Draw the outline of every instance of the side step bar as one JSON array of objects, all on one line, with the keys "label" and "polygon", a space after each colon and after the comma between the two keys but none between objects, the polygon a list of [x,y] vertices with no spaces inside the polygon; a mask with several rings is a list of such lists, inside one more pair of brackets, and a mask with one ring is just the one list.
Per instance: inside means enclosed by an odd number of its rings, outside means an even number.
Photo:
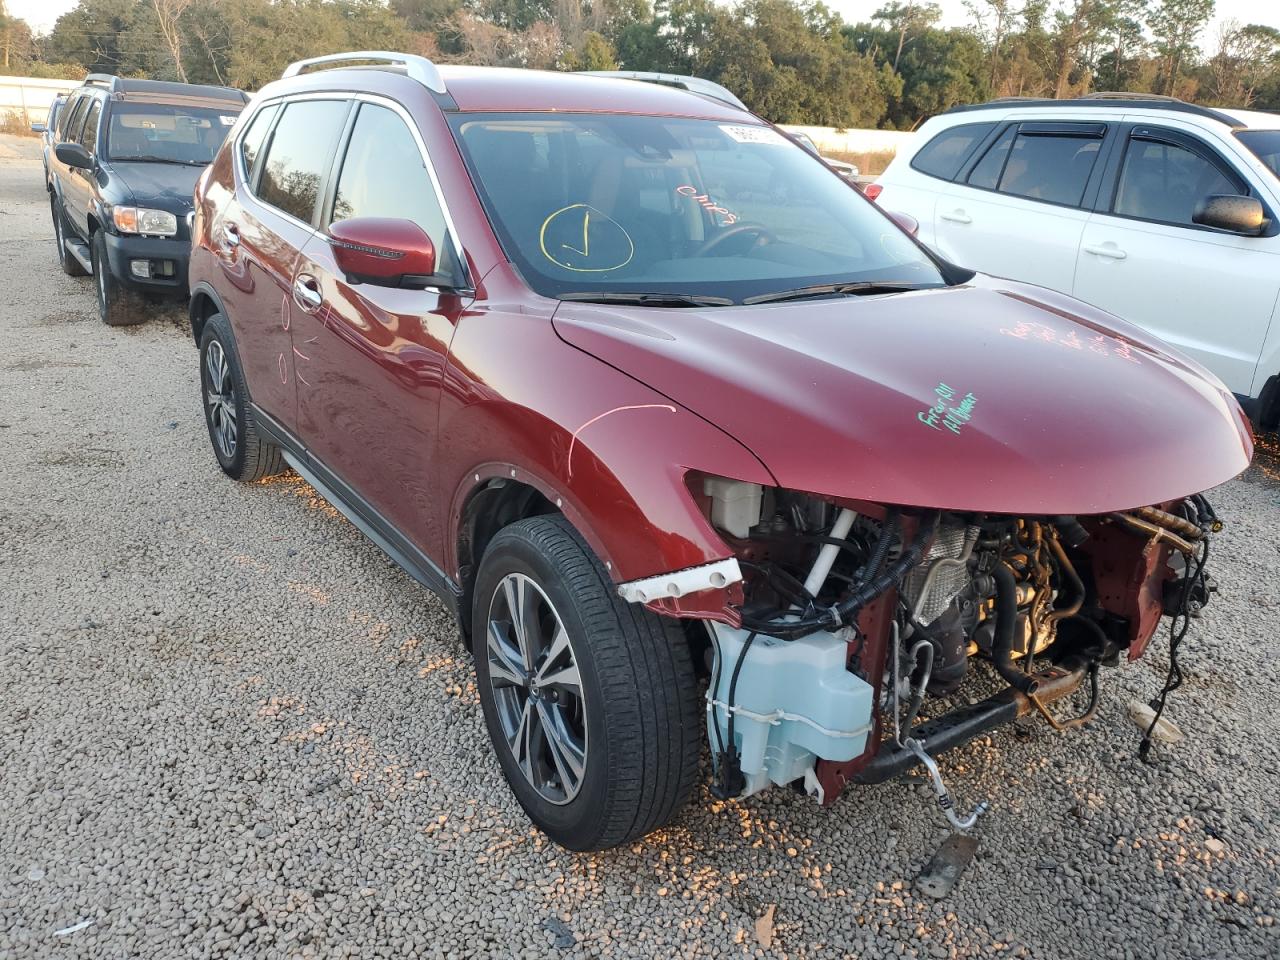
[{"label": "side step bar", "polygon": [[[976,704],[962,707],[917,726],[902,735],[920,742],[931,756],[935,756],[1038,709],[1031,697],[1010,687]],[[1091,666],[1088,662],[1073,660],[1034,674],[1039,683],[1035,698],[1042,706],[1067,697],[1076,692],[1090,675]],[[875,757],[851,778],[855,782],[869,784],[885,782],[906,772],[920,763],[919,757],[909,749],[897,746],[885,739]]]},{"label": "side step bar", "polygon": [[94,273],[88,245],[68,238],[64,238],[64,244],[65,248],[80,264],[83,269],[90,274]]}]

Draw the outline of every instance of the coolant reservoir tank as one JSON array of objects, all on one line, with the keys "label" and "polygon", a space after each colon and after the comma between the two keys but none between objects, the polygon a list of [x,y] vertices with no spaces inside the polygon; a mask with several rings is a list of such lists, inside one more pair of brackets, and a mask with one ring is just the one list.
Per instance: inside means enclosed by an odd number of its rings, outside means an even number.
[{"label": "coolant reservoir tank", "polygon": [[[873,726],[873,691],[870,685],[846,669],[847,645],[844,635],[821,632],[790,642],[758,634],[747,651],[738,676],[733,702],[735,742],[747,784],[744,795],[755,793],[772,783],[782,785],[804,777],[818,758],[845,762],[862,754]],[[727,709],[733,673],[749,633],[720,624],[713,625],[718,647],[713,675],[719,681],[708,692],[708,723],[713,755],[721,739],[728,745]]]}]

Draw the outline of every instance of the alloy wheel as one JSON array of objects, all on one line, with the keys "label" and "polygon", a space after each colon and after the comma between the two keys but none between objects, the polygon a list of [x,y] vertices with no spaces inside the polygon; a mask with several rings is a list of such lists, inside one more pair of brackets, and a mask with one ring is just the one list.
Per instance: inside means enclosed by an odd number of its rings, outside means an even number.
[{"label": "alloy wheel", "polygon": [[61,214],[55,200],[52,204],[53,216],[55,229],[56,255],[60,263],[66,255],[63,228]]},{"label": "alloy wheel", "polygon": [[490,603],[486,645],[489,682],[504,736],[520,771],[543,799],[558,805],[569,803],[579,792],[586,772],[587,746],[586,709],[579,670],[569,635],[556,609],[534,580],[522,573],[510,573],[499,582]]},{"label": "alloy wheel", "polygon": [[235,456],[237,441],[237,425],[236,400],[230,368],[221,345],[216,339],[208,343],[205,358],[205,381],[206,403],[212,436],[222,456],[228,461]]}]

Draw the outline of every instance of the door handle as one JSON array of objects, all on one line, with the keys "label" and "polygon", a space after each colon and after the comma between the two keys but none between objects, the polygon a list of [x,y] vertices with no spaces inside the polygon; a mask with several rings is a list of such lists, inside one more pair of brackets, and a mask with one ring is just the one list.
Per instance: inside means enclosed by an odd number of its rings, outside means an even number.
[{"label": "door handle", "polygon": [[306,312],[314,312],[323,304],[323,296],[320,290],[319,280],[308,274],[299,274],[295,279],[293,285],[294,302]]},{"label": "door handle", "polygon": [[1118,260],[1126,259],[1127,253],[1113,244],[1104,244],[1102,245],[1087,245],[1083,247],[1084,251],[1096,256]]},{"label": "door handle", "polygon": [[234,248],[240,244],[240,236],[238,228],[235,224],[231,222],[224,223],[224,234],[227,245]]},{"label": "door handle", "polygon": [[949,213],[945,212],[940,214],[941,219],[962,224],[968,224],[972,223],[972,218],[961,209],[957,209]]}]

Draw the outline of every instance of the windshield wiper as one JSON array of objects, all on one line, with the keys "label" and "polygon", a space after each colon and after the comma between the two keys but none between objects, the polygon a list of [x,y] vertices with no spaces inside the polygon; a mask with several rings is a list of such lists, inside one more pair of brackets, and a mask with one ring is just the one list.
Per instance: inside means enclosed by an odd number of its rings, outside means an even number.
[{"label": "windshield wiper", "polygon": [[151,162],[168,163],[193,166],[206,166],[209,161],[199,161],[148,155],[140,156],[112,156],[111,160],[115,162]]},{"label": "windshield wiper", "polygon": [[760,304],[827,296],[854,295],[858,296],[900,292],[923,289],[928,289],[941,285],[934,284],[880,281],[853,282],[818,284],[748,297],[741,302],[746,305]]},{"label": "windshield wiper", "polygon": [[730,298],[690,294],[652,292],[571,292],[557,295],[557,300],[660,307],[684,307],[727,306],[734,305]]}]

